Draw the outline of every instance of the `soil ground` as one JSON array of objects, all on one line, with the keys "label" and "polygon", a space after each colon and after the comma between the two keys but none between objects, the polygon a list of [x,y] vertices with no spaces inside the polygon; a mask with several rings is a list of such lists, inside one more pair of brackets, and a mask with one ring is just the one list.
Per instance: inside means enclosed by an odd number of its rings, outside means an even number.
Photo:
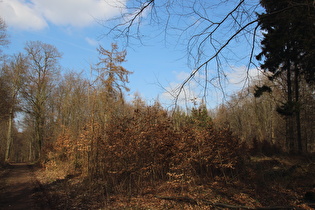
[{"label": "soil ground", "polygon": [[79,174],[70,175],[65,174],[65,165],[60,164],[50,168],[45,167],[41,168],[33,165],[25,164],[12,164],[0,170],[0,209],[55,209],[140,209],[152,209],[157,210],[174,209],[257,209],[261,207],[279,209],[301,209],[310,210],[315,209],[314,198],[306,199],[306,192],[313,196],[315,192],[315,162],[313,158],[287,157],[252,157],[247,165],[246,176],[239,175],[235,178],[221,177],[216,177],[206,182],[192,184],[178,188],[171,185],[167,182],[150,185],[137,186],[141,192],[129,195],[128,192],[114,193],[106,197],[101,182],[96,181],[92,183],[85,177]]},{"label": "soil ground", "polygon": [[32,165],[23,163],[18,163],[20,164],[14,163],[16,164],[11,164],[5,167],[5,169],[0,171],[0,209],[10,210],[13,209],[50,209],[49,206],[45,206],[39,201],[35,195],[40,190],[40,185],[35,176],[34,171],[36,167]]},{"label": "soil ground", "polygon": [[[315,163],[314,158],[304,157],[273,156],[269,157],[265,156],[258,156],[256,157],[251,157],[245,165],[244,171],[238,175],[229,177],[219,176],[203,180],[197,180],[193,183],[180,183],[179,185],[166,181],[162,181],[155,183],[148,183],[142,182],[125,191],[122,189],[115,193],[114,191],[107,196],[103,186],[107,185],[101,180],[89,180],[89,178],[74,172],[73,175],[65,173],[67,166],[65,163],[59,163],[50,167],[43,168],[35,172],[38,179],[42,183],[42,188],[53,205],[55,209],[103,209],[144,210],[151,209],[155,210],[178,209],[258,209],[263,206],[267,209],[298,209],[311,210],[315,209],[315,200],[305,200],[305,196],[306,192],[315,193]],[[222,207],[217,204],[229,204]]]}]

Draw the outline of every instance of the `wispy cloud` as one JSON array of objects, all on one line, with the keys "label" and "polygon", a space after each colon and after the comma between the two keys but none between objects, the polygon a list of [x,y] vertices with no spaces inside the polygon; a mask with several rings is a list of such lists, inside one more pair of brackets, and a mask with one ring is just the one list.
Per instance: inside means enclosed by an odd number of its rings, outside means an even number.
[{"label": "wispy cloud", "polygon": [[75,0],[5,0],[0,1],[0,11],[2,18],[4,18],[9,27],[12,27],[23,30],[40,30],[48,26],[49,23],[61,26],[86,27],[94,23],[96,19],[99,20],[106,20],[120,14],[121,10],[124,9],[127,0]]},{"label": "wispy cloud", "polygon": [[253,68],[248,70],[245,66],[241,66],[237,67],[233,67],[232,70],[225,72],[225,76],[219,85],[219,78],[208,79],[208,83],[212,83],[205,86],[206,79],[204,74],[196,74],[193,80],[189,81],[183,88],[182,86],[183,82],[189,77],[190,73],[188,72],[173,72],[175,77],[174,81],[170,83],[165,89],[164,93],[161,94],[161,99],[166,103],[172,104],[177,96],[178,105],[187,107],[198,106],[204,98],[209,107],[213,107],[217,105],[214,101],[218,101],[217,104],[225,100],[227,96],[239,91],[243,88],[248,86],[253,80],[257,80],[262,74],[260,70]]},{"label": "wispy cloud", "polygon": [[238,90],[249,85],[251,81],[258,79],[261,74],[261,72],[259,69],[255,68],[247,69],[247,67],[243,66],[239,66],[241,67],[232,67],[232,69],[231,71],[226,73],[226,76],[229,83],[229,84],[227,85],[231,87],[229,88],[238,89]]},{"label": "wispy cloud", "polygon": [[88,44],[95,47],[99,45],[99,42],[97,40],[87,37],[86,36],[85,40]]},{"label": "wispy cloud", "polygon": [[173,72],[174,76],[175,76],[175,80],[168,85],[168,86],[163,89],[165,90],[161,95],[161,100],[165,103],[170,104],[174,103],[175,100],[177,100],[177,105],[190,107],[191,105],[195,105],[195,103],[198,103],[202,100],[199,98],[200,94],[198,93],[199,89],[198,84],[193,80],[188,83],[184,86],[182,86],[184,80],[188,78],[190,73],[186,72],[182,71],[183,72]]}]

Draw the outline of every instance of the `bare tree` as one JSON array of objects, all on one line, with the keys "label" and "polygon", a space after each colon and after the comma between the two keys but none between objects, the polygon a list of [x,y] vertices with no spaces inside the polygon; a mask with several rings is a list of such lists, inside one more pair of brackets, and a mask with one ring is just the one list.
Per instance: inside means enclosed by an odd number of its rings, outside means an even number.
[{"label": "bare tree", "polygon": [[[8,38],[8,36],[6,32],[7,27],[3,19],[1,17],[0,19],[0,46],[5,46],[9,43]],[[2,52],[0,49],[0,53]]]},{"label": "bare tree", "polygon": [[1,68],[0,83],[0,99],[1,97],[0,104],[0,142],[3,147],[0,147],[0,164],[4,162],[5,156],[5,144],[6,134],[7,124],[6,122],[8,118],[9,108],[11,104],[11,100],[9,96],[9,92],[7,86],[7,84],[2,74],[2,70]]},{"label": "bare tree", "polygon": [[51,95],[54,84],[59,74],[60,69],[57,60],[61,58],[61,54],[54,46],[40,42],[39,40],[34,42],[27,42],[25,49],[26,50],[29,62],[28,75],[26,79],[26,85],[23,93],[26,101],[26,105],[25,107],[26,111],[30,116],[33,121],[34,131],[34,143],[36,151],[35,159],[38,159],[40,157],[42,146],[44,142],[45,132],[45,128],[47,113],[47,103],[48,99]]},{"label": "bare tree", "polygon": [[20,54],[13,56],[11,60],[4,64],[3,71],[3,77],[7,85],[6,86],[8,90],[8,97],[10,98],[11,102],[9,107],[8,116],[8,124],[6,141],[5,161],[9,161],[9,154],[11,149],[12,143],[12,132],[13,122],[14,116],[18,108],[18,102],[19,104],[18,98],[20,91],[23,86],[25,77],[25,75],[27,68],[27,62],[25,56],[21,54]]},{"label": "bare tree", "polygon": [[53,100],[56,108],[57,116],[56,116],[59,123],[63,126],[70,129],[74,134],[79,134],[79,132],[85,124],[89,115],[88,100],[88,96],[89,82],[85,79],[84,79],[82,75],[74,72],[72,72],[65,75],[59,84],[54,94]]},{"label": "bare tree", "polygon": [[[105,21],[104,26],[108,27],[108,34],[113,34],[118,38],[125,38],[127,44],[137,42],[144,43],[146,38],[152,36],[158,37],[160,34],[166,45],[181,46],[185,49],[187,59],[191,70],[190,74],[181,84],[174,95],[178,97],[188,83],[194,80],[203,88],[203,97],[207,96],[210,84],[223,90],[223,85],[226,80],[226,76],[236,65],[245,66],[247,71],[251,68],[255,68],[259,69],[255,59],[256,49],[260,47],[261,35],[259,19],[262,18],[256,15],[261,14],[264,10],[261,6],[260,1],[238,0],[223,0],[215,1],[193,0],[184,1],[172,0],[161,1],[147,0],[133,0],[128,2],[128,6],[120,16],[112,20],[109,25]],[[275,11],[267,15],[270,17],[289,10],[293,7],[307,7],[314,6],[305,1],[298,4],[293,4],[281,10]],[[169,37],[176,38],[176,43],[170,43]],[[248,85],[249,74],[244,78],[245,84]],[[149,26],[151,30],[146,30]]]},{"label": "bare tree", "polygon": [[[204,89],[203,97],[207,96],[208,84],[210,84],[221,89],[227,72],[231,66],[235,66],[235,63],[242,63],[246,62],[247,70],[255,65],[253,58],[257,41],[258,20],[255,12],[263,11],[258,1],[233,0],[229,1],[224,0],[216,1],[191,0],[185,1],[168,0],[166,1],[142,0],[135,0],[128,3],[130,5],[120,17],[112,20],[113,25],[109,26],[109,34],[113,34],[118,38],[125,38],[127,44],[137,41],[144,42],[146,37],[150,35],[157,36],[162,34],[166,45],[171,45],[182,46],[185,50],[188,61],[191,71],[190,75],[183,81],[182,85],[178,87],[177,96],[184,90],[184,86],[193,80],[197,80],[198,84]],[[153,29],[154,33],[146,34],[144,28],[149,27]],[[170,43],[168,39],[175,37],[178,43]],[[242,48],[236,47],[242,44]],[[233,60],[233,65],[229,63]]]}]

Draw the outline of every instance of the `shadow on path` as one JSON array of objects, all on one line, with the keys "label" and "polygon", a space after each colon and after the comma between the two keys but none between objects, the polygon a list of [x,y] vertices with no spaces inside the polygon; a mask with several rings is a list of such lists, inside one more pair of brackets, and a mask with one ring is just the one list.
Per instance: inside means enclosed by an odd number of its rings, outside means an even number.
[{"label": "shadow on path", "polygon": [[13,163],[4,168],[0,176],[0,209],[32,209],[50,209],[43,207],[34,197],[35,189],[38,189],[38,184],[35,176],[32,170],[33,170],[35,166],[25,163]]}]

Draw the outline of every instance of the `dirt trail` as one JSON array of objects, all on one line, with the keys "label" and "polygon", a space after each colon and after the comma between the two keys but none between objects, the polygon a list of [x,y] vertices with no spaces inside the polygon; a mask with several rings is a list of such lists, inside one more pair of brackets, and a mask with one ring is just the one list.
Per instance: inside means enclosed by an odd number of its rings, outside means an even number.
[{"label": "dirt trail", "polygon": [[0,176],[0,209],[31,209],[48,209],[50,208],[45,208],[38,202],[34,196],[35,189],[41,189],[32,170],[33,166],[26,164],[12,164],[2,172]]}]

